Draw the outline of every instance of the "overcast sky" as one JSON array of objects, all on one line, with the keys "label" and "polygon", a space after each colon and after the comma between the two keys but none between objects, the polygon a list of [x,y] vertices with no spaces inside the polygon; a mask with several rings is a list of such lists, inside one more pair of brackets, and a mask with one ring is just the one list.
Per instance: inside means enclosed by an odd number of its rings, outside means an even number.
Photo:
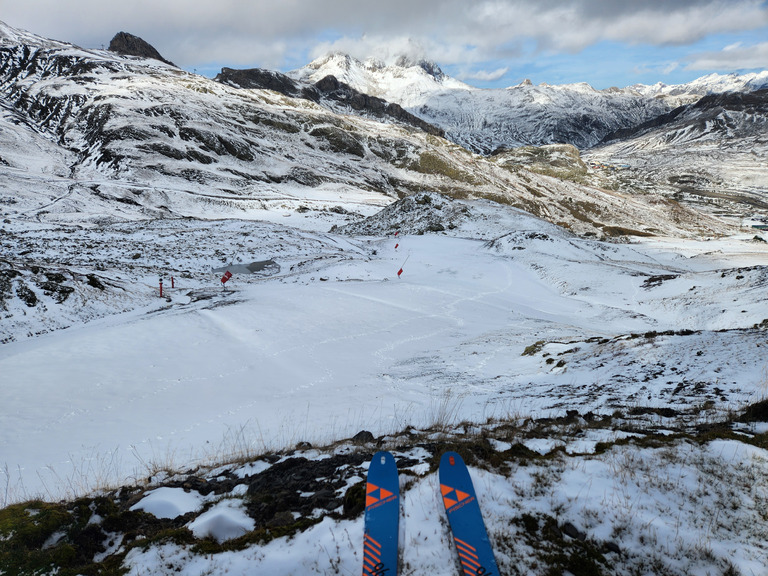
[{"label": "overcast sky", "polygon": [[388,62],[404,52],[434,61],[448,74],[479,87],[504,87],[528,80],[558,84],[585,81],[598,88],[645,83],[682,83],[710,73],[744,72],[768,69],[768,0],[494,0],[482,1],[460,0],[173,0],[0,0],[0,20],[11,26],[87,48],[105,48],[117,32],[124,31],[142,37],[168,59],[187,70],[213,77],[222,67],[245,68],[258,67],[284,71],[295,69],[330,51],[343,51],[361,59],[373,56]]}]

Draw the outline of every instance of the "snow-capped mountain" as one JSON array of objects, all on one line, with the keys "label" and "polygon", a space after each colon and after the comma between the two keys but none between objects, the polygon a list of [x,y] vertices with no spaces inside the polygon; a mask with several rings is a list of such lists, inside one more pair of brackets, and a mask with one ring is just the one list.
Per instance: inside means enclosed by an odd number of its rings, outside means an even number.
[{"label": "snow-capped mountain", "polygon": [[709,74],[685,84],[669,85],[660,82],[651,86],[638,84],[629,87],[635,91],[649,97],[661,98],[673,106],[679,106],[693,103],[705,96],[712,94],[717,94],[729,92],[749,92],[768,88],[768,70],[763,72],[740,74]]},{"label": "snow-capped mountain", "polygon": [[272,90],[293,98],[303,98],[322,105],[334,111],[344,114],[352,113],[378,120],[384,119],[414,126],[430,134],[444,136],[444,131],[406,111],[399,105],[359,91],[340,81],[334,76],[328,75],[313,83],[309,84],[295,81],[288,76],[275,71],[260,69],[244,69],[237,70],[224,67],[214,80],[232,87],[244,89],[263,89]]},{"label": "snow-capped mountain", "polygon": [[303,68],[291,72],[287,75],[297,80],[314,83],[330,75],[361,92],[400,104],[406,108],[414,108],[428,101],[433,94],[445,90],[455,90],[472,91],[476,89],[444,74],[437,64],[426,60],[416,60],[403,56],[398,58],[394,64],[388,65],[377,59],[368,59],[364,63],[344,53],[334,53],[315,60]]},{"label": "snow-capped mountain", "polygon": [[743,75],[709,75],[685,85],[636,85],[624,88],[597,90],[585,83],[566,85],[534,85],[529,81],[503,89],[477,89],[445,75],[436,64],[402,58],[390,66],[376,60],[359,61],[345,54],[334,54],[316,60],[305,67],[289,74],[293,79],[314,82],[331,75],[359,91],[396,103],[428,122],[443,129],[449,139],[479,153],[487,154],[499,148],[558,143],[571,144],[579,148],[588,148],[597,144],[608,134],[650,121],[684,103],[691,103],[708,94],[730,91],[749,91],[768,86],[768,72]]}]

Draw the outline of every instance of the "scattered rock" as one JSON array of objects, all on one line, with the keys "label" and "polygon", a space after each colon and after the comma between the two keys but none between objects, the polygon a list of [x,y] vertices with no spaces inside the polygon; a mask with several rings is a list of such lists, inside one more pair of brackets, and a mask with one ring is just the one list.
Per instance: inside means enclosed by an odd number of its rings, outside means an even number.
[{"label": "scattered rock", "polygon": [[666,274],[662,275],[656,275],[648,277],[642,285],[642,287],[648,289],[659,286],[665,281],[672,280],[678,277],[678,275],[672,274]]},{"label": "scattered rock", "polygon": [[436,193],[424,192],[407,196],[391,204],[376,214],[359,222],[352,223],[344,226],[334,226],[333,231],[356,235],[386,235],[395,233],[421,235],[427,233],[434,233],[454,229],[471,215],[469,208],[463,203],[455,202],[450,198]]},{"label": "scattered rock", "polygon": [[586,541],[586,534],[581,531],[577,528],[570,522],[566,522],[562,527],[563,534],[580,541]]},{"label": "scattered rock", "polygon": [[375,439],[372,433],[366,430],[362,430],[352,437],[352,441],[356,444],[364,444],[371,443],[375,441]]},{"label": "scattered rock", "polygon": [[294,523],[295,519],[293,514],[289,511],[280,511],[275,514],[272,519],[267,522],[267,526],[272,528],[289,526]]},{"label": "scattered rock", "polygon": [[36,306],[38,302],[37,296],[35,294],[25,283],[19,282],[16,286],[16,294],[27,306],[31,308]]},{"label": "scattered rock", "polygon": [[87,274],[87,284],[90,286],[102,291],[105,290],[104,284],[100,281],[96,275],[92,274]]}]

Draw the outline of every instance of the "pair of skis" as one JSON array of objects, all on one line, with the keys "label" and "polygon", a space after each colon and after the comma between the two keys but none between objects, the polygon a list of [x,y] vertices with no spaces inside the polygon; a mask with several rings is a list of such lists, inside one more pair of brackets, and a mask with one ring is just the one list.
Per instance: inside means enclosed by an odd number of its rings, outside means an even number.
[{"label": "pair of skis", "polygon": [[[446,452],[441,459],[439,469],[440,489],[463,574],[469,576],[499,576],[493,553],[469,473],[461,457],[456,452]],[[391,453],[382,450],[374,455],[369,468],[366,489],[363,576],[397,576],[399,513],[399,483],[396,463]]]}]

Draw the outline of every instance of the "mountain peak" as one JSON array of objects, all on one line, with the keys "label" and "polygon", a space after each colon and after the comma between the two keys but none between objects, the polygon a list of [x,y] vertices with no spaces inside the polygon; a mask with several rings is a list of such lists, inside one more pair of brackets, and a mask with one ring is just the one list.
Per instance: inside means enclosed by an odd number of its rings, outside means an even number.
[{"label": "mountain peak", "polygon": [[318,70],[330,67],[334,67],[344,71],[348,71],[356,67],[363,67],[362,63],[348,54],[341,52],[332,52],[314,60],[307,65],[306,68],[314,70]]},{"label": "mountain peak", "polygon": [[175,66],[173,63],[163,58],[155,48],[140,37],[121,31],[115,35],[111,41],[108,49],[113,52],[123,55],[134,56],[158,60],[170,65]]},{"label": "mountain peak", "polygon": [[446,75],[436,63],[414,55],[402,54],[386,61],[378,58],[370,58],[362,62],[347,54],[341,53],[331,53],[313,61],[305,67],[288,73],[292,79],[306,81],[314,83],[329,75],[363,93],[397,103],[407,109],[421,106],[429,94],[449,89],[467,90],[472,88],[465,84]]},{"label": "mountain peak", "polygon": [[395,66],[405,68],[419,67],[438,81],[443,79],[445,75],[437,63],[421,58],[415,58],[410,55],[403,54],[396,59]]}]

